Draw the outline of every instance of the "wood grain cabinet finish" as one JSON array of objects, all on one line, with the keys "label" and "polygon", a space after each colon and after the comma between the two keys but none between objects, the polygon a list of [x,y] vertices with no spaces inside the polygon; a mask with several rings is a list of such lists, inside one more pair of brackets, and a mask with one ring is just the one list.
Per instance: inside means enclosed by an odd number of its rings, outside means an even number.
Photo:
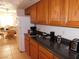
[{"label": "wood grain cabinet finish", "polygon": [[31,39],[30,40],[30,53],[31,59],[38,59],[38,43]]},{"label": "wood grain cabinet finish", "polygon": [[49,23],[50,25],[54,25],[58,26],[66,24],[65,23],[65,0],[49,0]]},{"label": "wood grain cabinet finish", "polygon": [[48,0],[40,0],[37,4],[37,18],[38,24],[48,24]]},{"label": "wood grain cabinet finish", "polygon": [[47,23],[47,25],[60,26],[64,26],[75,27],[79,27],[79,0],[40,0],[39,2],[32,6],[24,10],[28,12],[25,12],[25,14],[30,14],[31,15],[32,23],[38,24],[42,24],[46,25]]},{"label": "wood grain cabinet finish", "polygon": [[67,26],[75,27],[79,27],[79,0],[68,0],[68,17]]},{"label": "wood grain cabinet finish", "polygon": [[52,53],[50,52],[48,51],[50,50],[48,50],[38,43],[36,42],[38,41],[32,40],[34,39],[29,36],[29,35],[25,35],[25,50],[29,57],[30,55],[31,59],[61,59]]},{"label": "wood grain cabinet finish", "polygon": [[60,58],[54,55],[54,59],[60,59]]},{"label": "wood grain cabinet finish", "polygon": [[59,22],[60,26],[65,26],[67,21],[67,15],[66,17],[67,13],[66,14],[67,10],[67,0],[60,0],[60,17]]},{"label": "wood grain cabinet finish", "polygon": [[25,15],[30,15],[30,7],[29,7],[25,9]]},{"label": "wood grain cabinet finish", "polygon": [[39,59],[54,59],[53,56],[53,54],[52,54],[47,50],[41,46],[39,46]]},{"label": "wood grain cabinet finish", "polygon": [[28,36],[29,35],[25,35],[25,53],[26,51],[27,55],[30,55],[30,40]]},{"label": "wood grain cabinet finish", "polygon": [[36,4],[35,4],[31,6],[30,9],[30,13],[31,19],[31,23],[35,23],[36,24],[37,23],[36,19],[37,21],[36,16]]},{"label": "wood grain cabinet finish", "polygon": [[39,45],[39,59],[61,59],[55,55],[54,54],[49,52],[48,50],[43,47]]}]

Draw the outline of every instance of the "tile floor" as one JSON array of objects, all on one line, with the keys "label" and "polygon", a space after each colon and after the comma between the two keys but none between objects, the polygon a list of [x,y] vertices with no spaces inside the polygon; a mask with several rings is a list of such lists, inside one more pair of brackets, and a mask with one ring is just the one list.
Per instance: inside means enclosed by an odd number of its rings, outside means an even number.
[{"label": "tile floor", "polygon": [[22,53],[18,50],[17,46],[16,41],[15,39],[10,39],[12,40],[8,39],[3,39],[5,40],[0,39],[0,59],[30,59],[27,55],[26,53]]}]

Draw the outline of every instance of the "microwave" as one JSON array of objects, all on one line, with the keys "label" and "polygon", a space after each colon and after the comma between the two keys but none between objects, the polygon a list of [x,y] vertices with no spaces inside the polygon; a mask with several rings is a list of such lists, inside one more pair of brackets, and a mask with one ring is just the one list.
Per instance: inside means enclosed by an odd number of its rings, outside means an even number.
[{"label": "microwave", "polygon": [[77,39],[73,39],[70,43],[70,50],[74,51],[79,53],[79,39],[75,38]]}]

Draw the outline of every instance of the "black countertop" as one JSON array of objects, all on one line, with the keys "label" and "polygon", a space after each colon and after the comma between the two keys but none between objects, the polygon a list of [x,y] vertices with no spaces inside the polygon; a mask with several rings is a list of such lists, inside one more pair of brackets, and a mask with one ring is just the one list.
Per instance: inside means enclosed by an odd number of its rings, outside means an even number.
[{"label": "black countertop", "polygon": [[60,45],[55,42],[53,42],[48,39],[44,39],[40,37],[36,37],[38,36],[34,37],[31,35],[32,38],[39,43],[44,47],[50,51],[52,53],[56,55],[58,55],[62,58],[60,59],[79,59],[79,53],[77,53],[73,51],[69,50],[69,46],[62,43]]}]

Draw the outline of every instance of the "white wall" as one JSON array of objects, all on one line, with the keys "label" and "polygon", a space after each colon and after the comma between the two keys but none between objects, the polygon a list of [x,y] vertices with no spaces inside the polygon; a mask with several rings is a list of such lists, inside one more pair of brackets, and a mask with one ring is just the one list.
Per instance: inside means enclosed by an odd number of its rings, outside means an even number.
[{"label": "white wall", "polygon": [[25,12],[24,9],[17,9],[16,13],[17,11],[17,16],[25,16]]},{"label": "white wall", "polygon": [[17,27],[18,31],[17,29],[18,34],[17,32],[18,36],[18,41],[17,39],[18,43],[19,49],[21,51],[25,51],[25,47],[24,43],[25,45],[24,40],[24,33],[28,33],[28,31],[31,25],[30,21],[30,17],[28,16],[22,16],[18,17],[18,26]]},{"label": "white wall", "polygon": [[25,51],[25,46],[24,43],[25,45],[24,40],[24,33],[27,33],[29,28],[30,28],[31,25],[30,20],[30,16],[25,16],[24,14],[24,10],[20,9],[22,10],[17,10],[17,37],[18,41],[17,39],[18,46],[20,51]]},{"label": "white wall", "polygon": [[75,38],[79,38],[79,28],[74,28],[62,27],[53,26],[41,25],[37,25],[37,29],[44,32],[49,33],[51,32],[49,31],[54,31],[55,33],[55,35],[61,35],[61,36],[70,40],[74,39]]}]

